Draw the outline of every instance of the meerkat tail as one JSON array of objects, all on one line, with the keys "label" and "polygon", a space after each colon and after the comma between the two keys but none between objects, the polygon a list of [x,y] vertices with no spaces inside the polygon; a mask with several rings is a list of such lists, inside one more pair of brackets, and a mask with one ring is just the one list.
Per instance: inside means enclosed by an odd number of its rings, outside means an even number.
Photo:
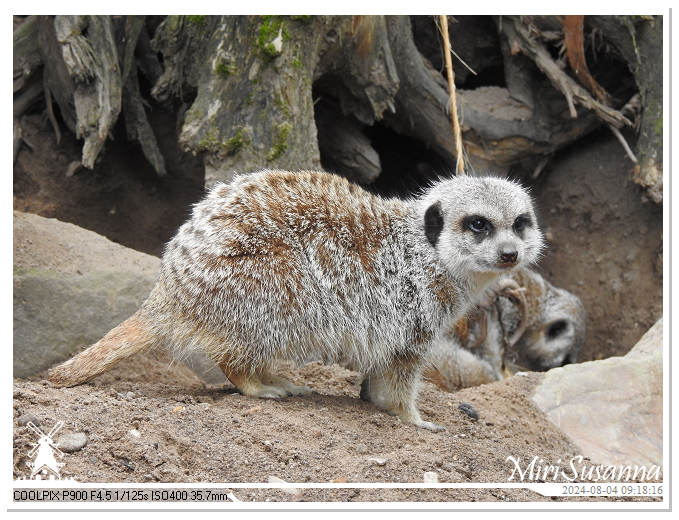
[{"label": "meerkat tail", "polygon": [[71,359],[51,369],[48,373],[49,380],[57,386],[75,386],[86,382],[110,369],[120,361],[152,345],[155,339],[141,314],[141,310],[136,313],[106,334],[102,339]]}]

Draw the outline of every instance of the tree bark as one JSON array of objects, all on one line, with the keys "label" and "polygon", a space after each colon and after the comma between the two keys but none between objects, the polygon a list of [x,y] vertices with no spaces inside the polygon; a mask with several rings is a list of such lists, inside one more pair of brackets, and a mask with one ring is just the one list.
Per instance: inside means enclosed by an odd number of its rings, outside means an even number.
[{"label": "tree bark", "polygon": [[643,109],[639,126],[639,135],[636,146],[639,163],[635,168],[634,180],[646,189],[649,198],[658,204],[662,204],[663,196],[663,76],[663,16],[592,16],[587,18],[587,22],[600,30],[614,43],[632,72],[640,94]]},{"label": "tree bark", "polygon": [[[447,84],[415,44],[411,16],[173,16],[164,17],[44,16],[28,19],[15,31],[14,89],[17,118],[43,97],[58,136],[60,131],[50,107],[53,98],[66,127],[84,141],[81,164],[91,169],[122,112],[128,139],[136,142],[160,176],[166,173],[165,161],[148,120],[142,85],[150,85],[150,97],[177,112],[180,146],[204,159],[207,186],[230,179],[234,173],[264,168],[309,169],[325,165],[365,185],[381,174],[384,160],[375,149],[370,128],[379,125],[425,145],[437,163],[453,171],[457,160],[449,114]],[[605,123],[621,126],[632,124],[627,114],[594,98],[554,60],[544,45],[563,39],[558,17],[508,17],[498,19],[499,32],[483,38],[495,69],[503,57],[506,86],[491,85],[457,89],[458,109],[466,151],[473,165],[505,168],[530,158],[544,167],[545,158]],[[662,198],[662,84],[655,80],[661,73],[662,19],[655,17],[586,17],[585,22],[598,27],[614,42],[634,73],[644,107],[638,148],[641,159],[636,178],[656,201]],[[489,28],[491,20],[463,17],[452,29],[454,49],[456,35],[475,33],[464,24]],[[434,56],[439,34],[427,36],[428,56]],[[419,34],[426,29],[425,18],[416,19]],[[477,55],[472,62],[477,67],[484,65]],[[577,57],[585,59],[581,48]]]}]

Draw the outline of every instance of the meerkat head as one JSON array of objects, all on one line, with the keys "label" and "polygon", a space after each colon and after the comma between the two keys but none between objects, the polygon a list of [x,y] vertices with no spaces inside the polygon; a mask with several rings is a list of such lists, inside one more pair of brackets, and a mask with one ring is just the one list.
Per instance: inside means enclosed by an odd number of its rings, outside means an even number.
[{"label": "meerkat head", "polygon": [[536,262],[543,244],[542,235],[538,227],[532,201],[526,190],[516,183],[493,177],[458,176],[434,185],[420,201],[420,215],[422,227],[427,240],[443,264],[453,275],[476,274],[499,275],[519,266],[526,267]]},{"label": "meerkat head", "polygon": [[554,367],[566,365],[578,361],[579,352],[584,342],[586,329],[586,312],[580,299],[575,295],[563,289],[555,287],[545,281],[545,290],[540,307],[540,314],[534,318],[521,339],[515,346],[516,351],[522,359],[522,364],[534,370],[547,370]]}]

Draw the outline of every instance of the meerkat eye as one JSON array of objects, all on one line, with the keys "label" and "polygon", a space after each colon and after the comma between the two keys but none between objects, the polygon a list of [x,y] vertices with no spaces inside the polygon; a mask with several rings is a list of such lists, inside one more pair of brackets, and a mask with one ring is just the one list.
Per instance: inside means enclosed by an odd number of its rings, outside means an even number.
[{"label": "meerkat eye", "polygon": [[532,226],[532,222],[528,214],[522,214],[517,217],[513,225],[513,230],[518,234],[522,233],[526,227]]},{"label": "meerkat eye", "polygon": [[492,228],[492,225],[486,218],[476,215],[464,218],[464,227],[465,227],[475,233],[479,234],[484,233],[486,234],[490,232]]}]

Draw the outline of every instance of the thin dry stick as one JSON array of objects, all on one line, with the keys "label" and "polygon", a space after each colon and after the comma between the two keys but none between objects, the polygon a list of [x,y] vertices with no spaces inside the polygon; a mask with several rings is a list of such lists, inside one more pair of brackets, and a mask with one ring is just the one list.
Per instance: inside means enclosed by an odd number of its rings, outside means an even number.
[{"label": "thin dry stick", "polygon": [[614,135],[619,141],[623,147],[623,148],[630,159],[633,163],[638,164],[638,160],[630,148],[624,137],[618,128],[617,128],[611,124],[608,124],[609,129],[611,130]]},{"label": "thin dry stick", "polygon": [[455,89],[450,43],[448,29],[447,15],[440,15],[440,27],[443,39],[445,59],[450,98],[450,108],[456,151],[456,174],[464,174],[464,161],[463,156],[461,132],[457,114],[457,109]]}]

